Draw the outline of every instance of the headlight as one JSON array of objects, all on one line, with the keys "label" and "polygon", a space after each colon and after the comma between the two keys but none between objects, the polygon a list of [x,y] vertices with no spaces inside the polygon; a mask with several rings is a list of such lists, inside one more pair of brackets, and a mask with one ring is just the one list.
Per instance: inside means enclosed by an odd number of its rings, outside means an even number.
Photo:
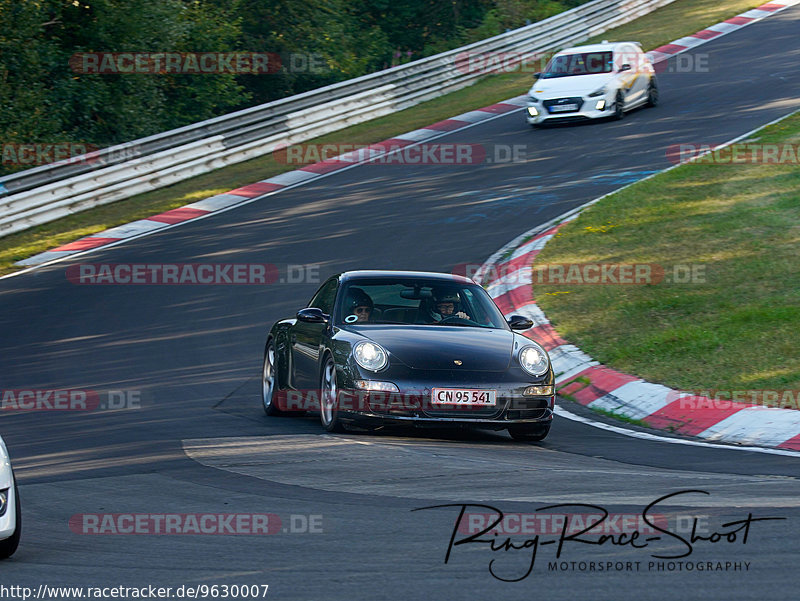
[{"label": "headlight", "polygon": [[379,345],[375,343],[367,341],[363,341],[356,344],[353,350],[353,355],[359,366],[372,371],[378,371],[384,368],[388,362],[388,355],[384,349]]},{"label": "headlight", "polygon": [[549,365],[549,359],[547,354],[544,349],[537,345],[529,345],[520,350],[518,357],[520,364],[525,371],[534,376],[540,376],[547,372]]},{"label": "headlight", "polygon": [[5,514],[7,507],[8,493],[8,489],[0,490],[0,516],[3,516]]},{"label": "headlight", "polygon": [[533,94],[529,94],[528,97],[530,101],[534,102],[538,102],[539,100]]},{"label": "headlight", "polygon": [[527,112],[529,116],[534,117],[538,116],[539,112],[538,111],[535,107],[531,106],[527,108]]},{"label": "headlight", "polygon": [[607,90],[606,90],[605,86],[604,86],[588,95],[590,97],[596,97],[603,96],[606,94]]}]

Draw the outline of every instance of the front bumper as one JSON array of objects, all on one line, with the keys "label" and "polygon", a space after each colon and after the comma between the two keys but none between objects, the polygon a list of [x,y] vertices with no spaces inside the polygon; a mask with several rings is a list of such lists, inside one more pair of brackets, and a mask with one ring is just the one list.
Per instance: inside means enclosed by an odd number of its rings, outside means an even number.
[{"label": "front bumper", "polygon": [[543,412],[542,416],[537,418],[521,419],[444,418],[440,417],[409,416],[364,412],[342,414],[343,421],[357,422],[369,422],[373,425],[380,424],[407,424],[417,426],[439,427],[456,426],[471,426],[491,429],[502,430],[516,424],[526,424],[549,423],[553,418],[553,409],[548,409]]},{"label": "front bumper", "polygon": [[13,535],[16,529],[17,516],[16,513],[16,491],[12,483],[9,487],[7,493],[7,504],[5,513],[0,518],[0,540],[3,540]]},{"label": "front bumper", "polygon": [[[582,97],[578,110],[561,111],[557,110],[558,104],[551,104],[560,99],[540,99],[536,102],[530,102],[524,112],[527,123],[531,125],[577,122],[610,117],[614,114],[613,100],[601,97]],[[596,108],[602,104],[603,109]],[[552,105],[547,107],[545,102]]]},{"label": "front bumper", "polygon": [[[553,418],[554,394],[544,395],[523,394],[530,386],[551,386],[554,392],[554,379],[552,370],[541,379],[525,380],[519,368],[516,373],[494,374],[488,372],[474,373],[468,378],[456,372],[428,372],[421,376],[408,369],[407,378],[390,377],[386,374],[374,375],[375,380],[391,382],[398,387],[398,392],[380,392],[356,390],[348,386],[340,388],[338,408],[341,419],[348,421],[372,421],[440,425],[473,425],[486,428],[503,429],[515,424],[549,423]],[[448,388],[490,390],[496,391],[494,406],[469,405],[433,405],[431,396],[433,388]]]},{"label": "front bumper", "polygon": [[16,529],[17,523],[16,500],[15,480],[8,453],[2,438],[0,438],[0,490],[5,490],[7,495],[7,502],[5,507],[5,511],[0,518],[0,540],[3,540],[13,535]]}]

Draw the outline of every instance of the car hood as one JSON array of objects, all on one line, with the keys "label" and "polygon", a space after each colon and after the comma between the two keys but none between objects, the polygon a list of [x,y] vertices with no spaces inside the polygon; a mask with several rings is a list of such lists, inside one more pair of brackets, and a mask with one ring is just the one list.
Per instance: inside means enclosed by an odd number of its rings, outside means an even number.
[{"label": "car hood", "polygon": [[[389,352],[390,360],[395,359],[413,369],[439,370],[492,371],[504,371],[508,369],[512,358],[514,345],[514,333],[508,330],[454,326],[441,326],[422,325],[416,326],[399,327],[395,326],[358,328],[359,334],[379,344]],[[462,361],[460,366],[453,362]]]},{"label": "car hood", "polygon": [[614,78],[614,73],[599,73],[597,74],[564,77],[549,79],[539,79],[531,88],[529,93],[540,99],[546,99],[562,97],[572,95],[584,96],[589,94],[612,81]]}]

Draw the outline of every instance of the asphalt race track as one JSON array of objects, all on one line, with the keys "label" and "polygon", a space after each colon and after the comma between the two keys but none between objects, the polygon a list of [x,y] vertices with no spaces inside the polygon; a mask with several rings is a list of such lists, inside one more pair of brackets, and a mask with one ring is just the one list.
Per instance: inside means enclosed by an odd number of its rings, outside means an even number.
[{"label": "asphalt race track", "polygon": [[[25,529],[18,553],[0,566],[0,585],[110,586],[268,584],[271,599],[576,599],[796,599],[796,559],[800,554],[800,464],[795,457],[643,441],[558,418],[544,444],[513,443],[506,434],[395,430],[376,434],[324,435],[317,418],[265,418],[260,405],[259,373],[266,331],[274,320],[294,314],[318,287],[316,282],[262,286],[79,286],[66,281],[65,268],[74,263],[234,263],[319,264],[321,277],[351,268],[395,268],[449,271],[459,263],[479,263],[522,231],[670,164],[664,153],[671,143],[721,143],[800,107],[800,6],[701,46],[688,55],[708,55],[708,73],[661,73],[661,106],[629,113],[623,121],[533,131],[518,111],[441,138],[438,142],[523,146],[527,161],[478,165],[371,165],[356,167],[206,219],[0,281],[0,388],[124,390],[140,395],[139,408],[85,412],[10,412],[0,415],[0,429],[14,461],[21,488]],[[692,555],[668,562],[650,555],[682,555],[688,546],[668,535],[646,547],[565,543],[559,562],[577,562],[552,571],[557,545],[541,546],[529,578],[507,583],[489,574],[510,580],[526,574],[532,550],[493,551],[485,544],[456,545],[446,566],[444,560],[459,507],[411,511],[429,505],[473,502],[524,514],[553,503],[590,504],[633,517],[656,499],[681,490],[703,490],[664,501],[656,509],[681,530],[697,515],[704,536],[733,530],[722,525],[752,516],[787,518],[751,523],[747,541],[696,542]],[[266,513],[280,515],[282,527],[301,531],[309,518],[322,533],[279,532],[273,536],[83,535],[69,530],[70,516],[88,513]],[[622,562],[622,569],[589,572],[589,562]],[[599,510],[571,507],[537,513],[595,513]],[[741,570],[707,571],[708,565],[740,564]]]}]

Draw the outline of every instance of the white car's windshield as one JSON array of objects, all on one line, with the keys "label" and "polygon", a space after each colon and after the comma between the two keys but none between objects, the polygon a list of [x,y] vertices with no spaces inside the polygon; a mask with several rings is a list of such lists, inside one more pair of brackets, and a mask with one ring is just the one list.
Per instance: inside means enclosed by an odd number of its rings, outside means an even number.
[{"label": "white car's windshield", "polygon": [[503,316],[486,292],[478,285],[447,281],[412,278],[401,279],[393,278],[373,278],[353,280],[341,291],[341,300],[337,302],[336,324],[399,324],[444,325],[508,329]]},{"label": "white car's windshield", "polygon": [[593,52],[559,55],[550,60],[542,76],[545,79],[603,73],[611,73],[613,69],[613,54],[610,50],[601,52]]}]

